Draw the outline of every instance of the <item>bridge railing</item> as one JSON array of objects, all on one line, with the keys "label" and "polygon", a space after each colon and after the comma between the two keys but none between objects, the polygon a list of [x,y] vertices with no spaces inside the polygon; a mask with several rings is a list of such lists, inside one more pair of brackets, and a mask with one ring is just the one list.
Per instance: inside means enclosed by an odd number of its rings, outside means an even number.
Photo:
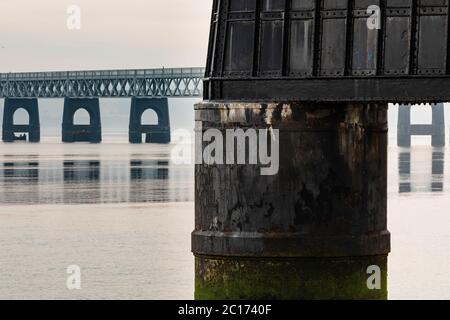
[{"label": "bridge railing", "polygon": [[198,77],[203,78],[205,72],[204,68],[163,68],[159,69],[145,69],[123,70],[103,70],[81,71],[66,71],[44,72],[7,73],[0,73],[0,81],[22,81],[53,80],[76,79],[93,79],[138,77],[139,78],[160,78],[183,77]]}]

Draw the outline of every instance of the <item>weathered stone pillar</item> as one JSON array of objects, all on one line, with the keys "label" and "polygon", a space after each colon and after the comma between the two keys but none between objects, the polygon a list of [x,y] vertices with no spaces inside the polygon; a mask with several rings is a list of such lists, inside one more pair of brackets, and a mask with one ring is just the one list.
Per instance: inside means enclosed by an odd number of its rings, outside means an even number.
[{"label": "weathered stone pillar", "polygon": [[[387,299],[387,257],[390,250],[390,235],[387,229],[387,104],[299,103],[248,104],[204,102],[196,106],[196,120],[202,123],[202,132],[212,128],[220,130],[225,135],[225,129],[279,129],[279,171],[277,175],[261,176],[261,165],[196,165],[195,210],[195,229],[192,235],[192,248],[195,255],[195,299]],[[381,284],[380,289],[368,289],[367,280],[378,267]]]}]

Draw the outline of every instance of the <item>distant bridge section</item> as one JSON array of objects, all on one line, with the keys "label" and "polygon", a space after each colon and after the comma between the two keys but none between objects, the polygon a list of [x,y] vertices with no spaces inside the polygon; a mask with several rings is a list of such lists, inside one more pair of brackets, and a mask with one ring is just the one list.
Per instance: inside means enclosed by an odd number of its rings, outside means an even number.
[{"label": "distant bridge section", "polygon": [[[3,114],[2,140],[6,142],[12,142],[17,140],[40,141],[40,128],[38,98],[64,98],[64,109],[62,123],[62,142],[84,142],[99,143],[102,139],[101,119],[99,98],[131,98],[129,130],[129,143],[141,143],[143,138],[149,143],[171,143],[170,122],[168,98],[179,98],[202,97],[203,79],[205,72],[204,68],[180,68],[164,69],[85,71],[19,73],[6,73],[0,74],[0,98],[5,98]],[[89,114],[91,122],[87,125],[75,124],[74,116],[78,109],[85,109]],[[25,125],[14,124],[14,114],[19,109],[24,109],[29,115],[30,122]],[[158,115],[158,124],[149,124],[143,123],[142,115],[148,109],[152,109]]]},{"label": "distant bridge section", "polygon": [[202,68],[179,68],[163,69],[121,70],[87,71],[43,72],[27,73],[0,73],[0,98],[92,98],[125,97],[165,98],[202,97],[202,79],[206,70]]}]

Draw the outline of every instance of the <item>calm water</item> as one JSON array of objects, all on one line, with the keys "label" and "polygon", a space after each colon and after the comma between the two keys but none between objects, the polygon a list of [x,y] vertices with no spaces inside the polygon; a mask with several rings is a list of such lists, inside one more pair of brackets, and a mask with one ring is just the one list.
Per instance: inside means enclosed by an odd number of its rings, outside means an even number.
[{"label": "calm water", "polygon": [[[193,166],[175,166],[170,159],[170,146],[148,145],[130,145],[122,139],[111,138],[99,145],[79,144],[60,144],[57,138],[38,144],[0,144],[0,299],[36,298],[41,299],[109,298],[126,299],[191,299],[193,295],[193,260],[190,250],[190,234],[194,225],[193,189],[194,183]],[[450,298],[450,155],[447,149],[435,149],[425,146],[418,146],[411,149],[389,148],[389,228],[392,233],[392,251],[389,262],[389,290],[391,299]],[[66,267],[74,264],[80,266],[82,273],[82,291],[69,291],[66,287]]]}]

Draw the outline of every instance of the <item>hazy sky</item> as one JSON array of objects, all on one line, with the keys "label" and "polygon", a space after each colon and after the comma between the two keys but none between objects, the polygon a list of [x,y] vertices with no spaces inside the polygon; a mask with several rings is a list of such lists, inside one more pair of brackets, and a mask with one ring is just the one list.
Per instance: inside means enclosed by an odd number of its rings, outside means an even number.
[{"label": "hazy sky", "polygon": [[[0,72],[100,69],[144,68],[205,66],[209,27],[209,23],[212,0],[0,0]],[[193,99],[173,102],[171,108],[173,123],[181,126],[182,120],[189,125],[193,123],[192,109]],[[81,10],[81,29],[70,31],[67,27],[67,8],[72,5],[78,5]],[[420,122],[431,122],[431,114],[428,109],[418,108],[413,115],[413,120]],[[395,123],[396,114],[391,107],[391,122]],[[55,112],[53,104],[48,111],[47,119]],[[41,113],[44,126],[46,114],[43,109]],[[185,119],[187,112],[191,115],[189,121]],[[177,122],[177,114],[182,114],[181,120]],[[51,102],[42,102],[41,106],[45,106]],[[60,101],[54,105],[62,106]],[[178,104],[180,109],[172,108]]]},{"label": "hazy sky", "polygon": [[[204,66],[208,39],[210,14],[212,0],[0,0],[0,72],[94,69],[173,67]],[[78,5],[81,10],[81,30],[71,30],[67,29],[67,8],[71,5]]]}]

